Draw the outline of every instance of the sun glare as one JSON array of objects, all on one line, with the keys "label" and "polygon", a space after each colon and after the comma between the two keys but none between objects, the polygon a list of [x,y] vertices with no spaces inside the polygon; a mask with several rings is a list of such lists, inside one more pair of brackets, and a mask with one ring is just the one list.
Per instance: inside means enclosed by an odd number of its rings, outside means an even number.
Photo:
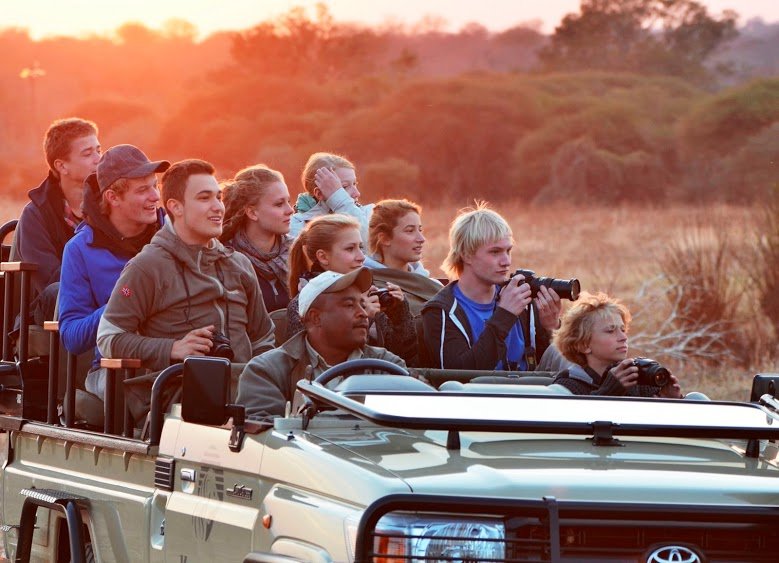
[{"label": "sun glare", "polygon": [[[578,10],[580,0],[484,0],[478,3],[467,0],[431,0],[421,3],[417,0],[300,0],[231,0],[226,5],[211,0],[114,0],[108,9],[106,3],[98,0],[70,0],[64,4],[56,0],[30,0],[22,2],[4,2],[2,27],[26,28],[34,38],[61,35],[80,37],[97,34],[109,34],[126,22],[137,22],[153,29],[162,29],[169,19],[182,19],[192,23],[202,36],[221,30],[246,28],[284,13],[294,6],[302,6],[312,11],[318,3],[324,4],[338,21],[351,21],[371,25],[381,25],[389,22],[412,26],[427,18],[433,17],[445,23],[448,30],[457,30],[471,22],[477,22],[492,30],[501,30],[523,22],[540,21],[544,31],[551,32],[564,15]],[[770,22],[779,19],[779,3],[762,0],[701,0],[711,11],[718,12],[728,8],[736,8],[744,21],[758,16]],[[58,17],[48,17],[55,9]]]}]

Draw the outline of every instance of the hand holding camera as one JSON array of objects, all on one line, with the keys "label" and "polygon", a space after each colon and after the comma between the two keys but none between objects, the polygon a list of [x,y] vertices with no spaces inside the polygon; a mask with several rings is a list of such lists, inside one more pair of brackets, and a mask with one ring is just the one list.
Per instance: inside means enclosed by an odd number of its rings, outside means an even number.
[{"label": "hand holding camera", "polygon": [[683,398],[678,380],[669,370],[656,361],[648,358],[640,357],[633,358],[633,365],[638,369],[638,385],[653,385],[661,388],[656,396],[666,398]]},{"label": "hand holding camera", "polygon": [[525,281],[523,275],[513,276],[500,290],[498,301],[498,306],[517,316],[532,302],[531,289],[529,285]]},{"label": "hand holding camera", "polygon": [[369,290],[368,295],[370,297],[377,297],[380,310],[385,311],[392,309],[402,302],[404,298],[402,291],[399,286],[391,283],[387,283],[385,288],[377,288],[374,286]]},{"label": "hand holding camera", "polygon": [[171,360],[180,361],[184,360],[188,356],[203,356],[208,354],[212,346],[212,336],[215,328],[212,324],[205,327],[194,329],[189,332],[182,338],[174,342],[171,351]]},{"label": "hand holding camera", "polygon": [[638,385],[661,387],[656,396],[667,398],[681,398],[682,396],[678,380],[669,370],[656,361],[648,358],[637,357],[624,359],[611,369],[612,375],[617,378],[625,389]]},{"label": "hand holding camera", "polygon": [[372,320],[381,309],[381,305],[379,299],[379,295],[375,293],[379,290],[376,286],[372,286],[367,292],[363,293],[362,305],[369,319]]}]

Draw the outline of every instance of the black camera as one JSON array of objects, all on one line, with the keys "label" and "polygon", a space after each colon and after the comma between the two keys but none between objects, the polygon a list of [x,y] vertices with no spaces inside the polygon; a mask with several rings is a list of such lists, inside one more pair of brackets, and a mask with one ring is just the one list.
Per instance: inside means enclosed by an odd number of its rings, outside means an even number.
[{"label": "black camera", "polygon": [[394,297],[390,294],[390,290],[386,288],[382,288],[372,291],[367,295],[372,296],[378,296],[379,300],[379,304],[382,309],[391,307],[394,303]]},{"label": "black camera", "polygon": [[562,299],[567,299],[573,301],[577,300],[580,292],[580,282],[575,278],[567,280],[558,279],[547,277],[536,276],[535,272],[531,270],[521,269],[517,269],[511,277],[521,274],[525,278],[523,283],[529,283],[531,290],[531,297],[535,298],[537,295],[541,286],[544,286],[555,291]]},{"label": "black camera", "polygon": [[635,357],[632,364],[638,368],[638,376],[637,385],[648,385],[662,387],[666,385],[670,380],[671,374],[669,370],[656,361],[648,358],[640,357]]},{"label": "black camera", "polygon": [[212,342],[212,345],[209,351],[206,355],[213,357],[225,358],[232,362],[234,358],[234,353],[229,338],[220,332],[215,332],[211,338]]}]

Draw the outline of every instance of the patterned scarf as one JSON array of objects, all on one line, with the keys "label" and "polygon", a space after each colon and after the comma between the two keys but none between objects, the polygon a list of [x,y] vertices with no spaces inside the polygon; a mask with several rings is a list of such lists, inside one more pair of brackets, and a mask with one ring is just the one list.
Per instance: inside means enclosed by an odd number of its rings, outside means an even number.
[{"label": "patterned scarf", "polygon": [[239,229],[235,235],[233,241],[234,248],[248,257],[259,274],[269,281],[276,280],[283,287],[287,288],[288,268],[288,256],[293,239],[288,235],[280,235],[270,252],[264,252],[258,249],[249,239],[243,229]]}]

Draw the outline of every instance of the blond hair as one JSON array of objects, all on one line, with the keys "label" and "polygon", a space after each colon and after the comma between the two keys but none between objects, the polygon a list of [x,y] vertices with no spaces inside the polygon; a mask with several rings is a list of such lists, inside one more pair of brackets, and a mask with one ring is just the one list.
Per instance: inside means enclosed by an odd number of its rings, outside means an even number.
[{"label": "blond hair", "polygon": [[449,235],[449,251],[441,267],[450,279],[458,279],[462,273],[464,264],[464,258],[475,254],[480,247],[507,237],[512,238],[512,231],[505,219],[495,211],[488,208],[487,202],[477,201],[475,207],[464,208],[460,210],[450,226]]},{"label": "blond hair", "polygon": [[347,229],[353,228],[360,232],[360,223],[353,217],[341,214],[330,214],[318,217],[308,222],[291,247],[288,260],[289,270],[289,282],[290,298],[295,297],[299,291],[298,286],[299,279],[305,271],[316,268],[325,270],[318,262],[316,255],[318,250],[330,251],[340,233]]},{"label": "blond hair", "polygon": [[579,365],[587,365],[585,350],[589,345],[593,335],[595,322],[600,319],[611,318],[618,315],[622,320],[627,330],[631,320],[631,316],[627,307],[618,300],[600,292],[593,294],[583,291],[578,298],[562,317],[561,326],[555,333],[553,337],[554,344],[565,358]]},{"label": "blond hair", "polygon": [[384,260],[381,244],[382,240],[382,235],[391,239],[393,229],[397,226],[399,220],[410,212],[414,212],[421,216],[421,207],[417,204],[407,200],[388,199],[377,202],[372,211],[369,226],[369,248],[371,253],[379,258],[379,262]]},{"label": "blond hair", "polygon": [[345,157],[340,155],[324,152],[318,152],[311,155],[305,165],[301,176],[301,180],[304,188],[309,194],[313,195],[316,188],[315,181],[315,174],[318,169],[324,167],[333,170],[336,168],[347,168],[355,170],[355,165]]}]

